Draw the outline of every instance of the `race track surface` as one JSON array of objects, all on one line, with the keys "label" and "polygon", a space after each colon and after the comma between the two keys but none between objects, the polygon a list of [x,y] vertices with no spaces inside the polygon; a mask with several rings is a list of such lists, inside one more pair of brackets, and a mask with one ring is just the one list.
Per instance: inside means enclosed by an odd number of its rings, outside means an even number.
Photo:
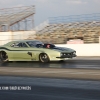
[{"label": "race track surface", "polygon": [[47,63],[31,62],[12,62],[1,64],[0,71],[0,75],[13,76],[18,76],[39,77],[58,78],[64,78],[79,79],[96,80],[100,80],[100,58],[98,57],[92,57],[94,58],[90,57],[91,58],[87,57],[88,58],[82,57],[84,58],[79,57],[78,58],[70,60],[68,60],[64,62],[53,62]]},{"label": "race track surface", "polygon": [[13,62],[5,63],[0,65],[0,100],[100,100],[100,57],[78,57],[75,59],[69,60],[65,62],[53,62],[42,64],[44,63],[34,62]]},{"label": "race track surface", "polygon": [[100,69],[100,57],[76,57],[78,58],[71,59],[63,62],[59,61],[55,62],[44,63],[34,62],[12,62],[0,64],[0,67],[19,67],[24,68],[22,67],[27,68],[84,68],[89,69],[87,68],[92,69],[92,68],[95,69]]},{"label": "race track surface", "polygon": [[0,77],[0,88],[1,86],[0,93],[0,100],[100,100],[100,81],[96,81],[80,80],[74,80],[58,79],[42,78],[24,77],[8,77],[2,76],[4,77]]}]

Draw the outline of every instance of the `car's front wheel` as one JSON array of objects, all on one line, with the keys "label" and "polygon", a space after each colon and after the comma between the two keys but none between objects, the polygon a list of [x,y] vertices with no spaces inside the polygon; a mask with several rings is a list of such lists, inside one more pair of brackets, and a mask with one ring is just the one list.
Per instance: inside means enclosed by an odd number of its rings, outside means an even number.
[{"label": "car's front wheel", "polygon": [[39,61],[45,63],[50,61],[49,56],[45,53],[41,53],[39,56]]}]

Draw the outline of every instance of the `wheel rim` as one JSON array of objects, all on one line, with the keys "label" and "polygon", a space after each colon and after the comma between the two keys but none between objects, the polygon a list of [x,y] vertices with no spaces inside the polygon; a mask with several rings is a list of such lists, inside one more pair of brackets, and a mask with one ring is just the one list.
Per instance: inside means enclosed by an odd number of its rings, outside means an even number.
[{"label": "wheel rim", "polygon": [[1,51],[0,56],[0,61],[7,61],[8,59],[8,55],[7,57],[6,53],[2,53]]},{"label": "wheel rim", "polygon": [[43,62],[48,62],[49,60],[48,55],[46,54],[40,54],[40,61]]}]

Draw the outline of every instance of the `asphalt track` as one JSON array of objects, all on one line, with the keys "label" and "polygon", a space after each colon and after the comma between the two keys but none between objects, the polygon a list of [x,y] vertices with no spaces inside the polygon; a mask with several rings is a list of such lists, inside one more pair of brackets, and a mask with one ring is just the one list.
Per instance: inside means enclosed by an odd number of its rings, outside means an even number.
[{"label": "asphalt track", "polygon": [[100,80],[100,57],[77,57],[77,58],[70,60],[65,61],[67,62],[53,62],[47,63],[31,62],[12,62],[1,64],[0,69],[0,75],[13,76],[19,76],[38,77],[55,78],[64,78],[71,79],[69,78],[74,79],[79,79],[96,80]]},{"label": "asphalt track", "polygon": [[52,62],[44,64],[43,63],[35,62],[11,62],[3,64],[0,65],[0,100],[100,100],[100,57],[78,57],[75,59],[69,60],[65,62]]},{"label": "asphalt track", "polygon": [[8,67],[13,67],[28,68],[73,68],[71,69],[76,68],[74,69],[79,68],[94,69],[100,69],[100,57],[79,57],[72,59],[62,62],[54,62],[46,63],[32,62],[12,62],[0,64],[0,67],[5,67],[3,68]]},{"label": "asphalt track", "polygon": [[100,81],[96,81],[82,80],[77,80],[59,79],[42,78],[24,77],[13,77],[1,76],[0,79],[0,100],[100,100]]}]

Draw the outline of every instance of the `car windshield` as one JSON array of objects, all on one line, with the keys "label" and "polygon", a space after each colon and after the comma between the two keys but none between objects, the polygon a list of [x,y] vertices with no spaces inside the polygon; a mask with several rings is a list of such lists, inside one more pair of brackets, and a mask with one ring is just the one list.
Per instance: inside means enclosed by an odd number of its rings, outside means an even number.
[{"label": "car windshield", "polygon": [[35,47],[39,44],[42,45],[44,44],[40,41],[27,41],[26,43],[31,47]]}]

